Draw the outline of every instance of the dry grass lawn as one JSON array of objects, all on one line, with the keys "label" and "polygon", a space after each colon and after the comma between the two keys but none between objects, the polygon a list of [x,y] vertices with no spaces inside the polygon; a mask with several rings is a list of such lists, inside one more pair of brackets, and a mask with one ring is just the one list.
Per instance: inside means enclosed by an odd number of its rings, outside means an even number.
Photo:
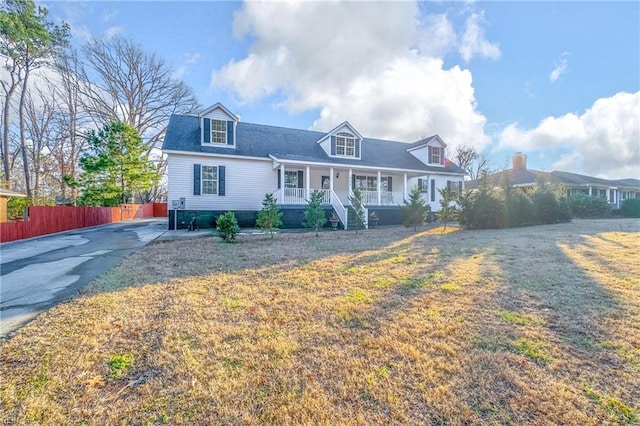
[{"label": "dry grass lawn", "polygon": [[81,297],[47,311],[0,345],[0,421],[49,425],[78,424],[266,424],[289,425],[312,424],[554,424],[579,425],[640,424],[640,224],[633,220],[602,220],[496,231],[429,230],[416,233],[398,227],[358,232],[323,232],[318,238],[310,234],[282,234],[275,237],[241,236],[238,244],[223,244],[217,237],[153,243],[93,283]]}]

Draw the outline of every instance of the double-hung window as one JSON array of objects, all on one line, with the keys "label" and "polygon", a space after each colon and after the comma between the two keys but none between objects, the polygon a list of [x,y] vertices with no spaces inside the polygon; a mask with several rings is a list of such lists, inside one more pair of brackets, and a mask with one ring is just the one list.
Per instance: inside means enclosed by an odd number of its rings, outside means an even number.
[{"label": "double-hung window", "polygon": [[215,166],[208,166],[202,165],[201,181],[202,189],[201,194],[216,195],[218,191],[218,168]]},{"label": "double-hung window", "polygon": [[227,144],[227,121],[222,120],[218,120],[212,119],[211,122],[211,143],[223,144]]},{"label": "double-hung window", "polygon": [[351,133],[338,133],[336,139],[336,155],[343,156],[348,156],[355,157],[355,138]]},{"label": "double-hung window", "polygon": [[429,146],[428,150],[428,154],[429,158],[428,160],[429,164],[442,164],[443,162],[443,154],[444,149],[441,147],[435,147]]}]

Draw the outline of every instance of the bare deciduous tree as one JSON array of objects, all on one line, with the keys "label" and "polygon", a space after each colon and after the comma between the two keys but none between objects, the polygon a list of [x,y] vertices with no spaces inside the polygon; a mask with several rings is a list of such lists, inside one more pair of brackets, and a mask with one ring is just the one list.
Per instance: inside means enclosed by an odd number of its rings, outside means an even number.
[{"label": "bare deciduous tree", "polygon": [[472,180],[478,179],[484,175],[490,173],[490,167],[488,158],[483,154],[479,154],[473,146],[467,145],[457,146],[455,152],[454,157],[456,164],[466,171]]},{"label": "bare deciduous tree", "polygon": [[84,46],[83,51],[86,58],[88,67],[83,74],[84,80],[82,87],[86,109],[91,113],[99,126],[112,121],[123,121],[133,126],[144,139],[149,149],[154,148],[163,137],[171,114],[189,113],[197,110],[198,104],[190,88],[182,82],[173,78],[173,70],[160,58],[153,54],[145,53],[140,46],[129,40],[119,37],[108,39],[95,39]]}]

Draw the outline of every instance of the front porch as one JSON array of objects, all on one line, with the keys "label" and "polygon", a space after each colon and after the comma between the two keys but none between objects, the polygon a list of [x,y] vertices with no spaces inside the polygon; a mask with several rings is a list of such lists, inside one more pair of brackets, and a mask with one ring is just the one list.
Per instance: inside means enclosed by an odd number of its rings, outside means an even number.
[{"label": "front porch", "polygon": [[322,195],[322,205],[326,208],[330,207],[339,218],[343,227],[347,229],[349,221],[348,212],[351,204],[349,200],[355,189],[361,191],[363,204],[365,208],[365,228],[368,224],[369,212],[373,207],[390,207],[402,205],[408,197],[409,187],[407,182],[410,177],[406,172],[387,170],[375,170],[371,168],[322,167],[315,165],[300,164],[294,161],[274,161],[274,170],[277,174],[277,188],[272,192],[281,206],[306,206],[312,193],[318,190]]}]

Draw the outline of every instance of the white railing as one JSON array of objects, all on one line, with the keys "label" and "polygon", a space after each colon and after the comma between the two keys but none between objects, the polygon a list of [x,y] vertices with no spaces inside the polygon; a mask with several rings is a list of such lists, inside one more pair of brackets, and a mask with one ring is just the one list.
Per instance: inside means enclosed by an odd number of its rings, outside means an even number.
[{"label": "white railing", "polygon": [[315,191],[319,191],[323,194],[322,199],[322,204],[331,204],[331,197],[330,190],[326,189],[310,189],[310,193],[307,193],[306,188],[286,188],[277,191],[280,193],[284,192],[280,201],[281,204],[307,204],[311,194]]},{"label": "white railing", "polygon": [[330,202],[341,221],[345,230],[347,229],[347,224],[348,214],[347,210],[335,192],[331,190],[325,190],[330,192]]},{"label": "white railing", "polygon": [[404,192],[400,192],[380,191],[380,201],[378,201],[378,191],[361,191],[364,205],[402,205],[404,200]]}]

